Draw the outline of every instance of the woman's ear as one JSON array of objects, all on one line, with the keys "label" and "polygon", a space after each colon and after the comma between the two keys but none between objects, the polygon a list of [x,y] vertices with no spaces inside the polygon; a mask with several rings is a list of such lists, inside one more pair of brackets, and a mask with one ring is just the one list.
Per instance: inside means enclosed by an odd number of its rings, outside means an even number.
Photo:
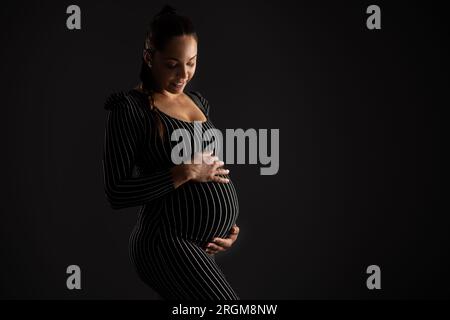
[{"label": "woman's ear", "polygon": [[151,67],[152,63],[152,58],[148,50],[146,49],[144,49],[143,52],[143,58],[146,64],[150,67]]}]

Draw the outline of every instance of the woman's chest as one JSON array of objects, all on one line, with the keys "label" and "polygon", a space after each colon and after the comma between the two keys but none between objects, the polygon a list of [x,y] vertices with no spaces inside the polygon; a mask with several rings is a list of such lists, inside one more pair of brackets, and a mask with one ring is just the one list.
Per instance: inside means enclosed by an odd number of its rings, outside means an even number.
[{"label": "woman's chest", "polygon": [[[146,163],[166,167],[188,162],[195,153],[210,150],[212,150],[214,155],[219,154],[222,147],[223,140],[221,131],[216,128],[211,121],[199,122],[190,122],[180,121],[163,115],[158,119],[149,119],[152,125],[150,126],[151,132],[149,132],[145,143],[143,156]],[[156,121],[160,121],[159,125]]]}]

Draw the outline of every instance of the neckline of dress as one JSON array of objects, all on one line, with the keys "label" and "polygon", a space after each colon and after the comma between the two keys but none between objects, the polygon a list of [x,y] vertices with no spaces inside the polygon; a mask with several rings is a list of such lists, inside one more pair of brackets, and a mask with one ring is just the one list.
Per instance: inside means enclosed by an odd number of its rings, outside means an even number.
[{"label": "neckline of dress", "polygon": [[[207,121],[195,121],[197,120],[192,121],[188,121],[176,118],[162,111],[156,106],[154,106],[157,112],[171,119],[179,121],[184,123],[193,124],[197,122],[197,123],[204,124],[209,121],[208,117],[204,112],[201,107],[199,107],[195,100],[192,98],[189,92],[185,92],[185,93],[194,103],[200,110],[205,116],[206,120]],[[134,91],[145,97],[145,99],[148,99],[148,95],[134,88],[129,91]]]}]

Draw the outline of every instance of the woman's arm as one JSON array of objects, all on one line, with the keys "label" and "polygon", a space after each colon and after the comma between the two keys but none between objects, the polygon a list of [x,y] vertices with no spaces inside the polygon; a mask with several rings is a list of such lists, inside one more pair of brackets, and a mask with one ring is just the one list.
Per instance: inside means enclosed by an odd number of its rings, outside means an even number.
[{"label": "woman's arm", "polygon": [[104,187],[106,198],[113,209],[118,209],[137,206],[161,197],[172,191],[186,181],[187,177],[183,170],[177,169],[178,166],[168,169],[156,171],[150,174],[145,174],[138,177],[133,177],[132,172],[139,148],[143,147],[143,143],[145,138],[144,113],[134,104],[133,100],[123,96],[119,99],[116,99],[112,102],[113,106],[109,105],[109,110],[106,121],[103,158]]}]

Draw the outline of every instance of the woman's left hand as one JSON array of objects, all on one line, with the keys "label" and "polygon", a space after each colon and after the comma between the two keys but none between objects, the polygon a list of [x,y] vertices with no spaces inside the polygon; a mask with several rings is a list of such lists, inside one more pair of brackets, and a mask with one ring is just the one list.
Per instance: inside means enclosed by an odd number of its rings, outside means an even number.
[{"label": "woman's left hand", "polygon": [[215,254],[222,251],[225,251],[230,248],[237,239],[239,232],[239,228],[235,223],[231,229],[230,233],[228,237],[229,238],[215,238],[214,237],[213,242],[208,243],[206,247],[206,252],[209,254]]}]

